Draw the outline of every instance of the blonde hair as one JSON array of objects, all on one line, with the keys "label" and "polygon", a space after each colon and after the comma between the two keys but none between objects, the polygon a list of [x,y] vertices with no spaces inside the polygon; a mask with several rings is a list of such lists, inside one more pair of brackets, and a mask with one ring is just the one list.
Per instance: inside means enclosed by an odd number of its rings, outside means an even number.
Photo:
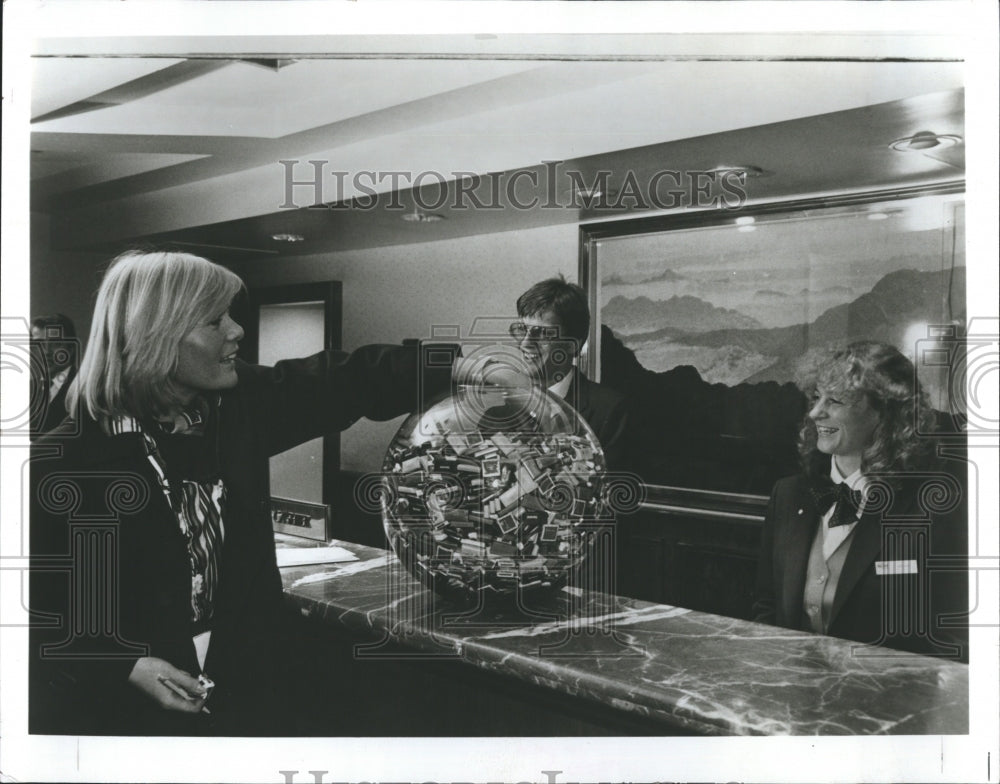
[{"label": "blonde hair", "polygon": [[[808,396],[816,390],[823,390],[853,401],[863,396],[879,417],[869,444],[862,453],[861,471],[868,473],[907,470],[926,456],[927,443],[920,435],[932,429],[933,413],[927,404],[912,362],[891,345],[872,341],[859,341],[840,349],[813,354],[798,369],[796,383]],[[808,473],[818,472],[821,459],[816,447],[817,435],[815,423],[807,414],[802,424],[799,435],[799,450]]]},{"label": "blonde hair", "polygon": [[88,344],[76,379],[67,396],[67,409],[74,412],[80,404],[95,419],[127,415],[142,419],[168,412],[182,402],[181,394],[174,380],[181,340],[194,327],[223,313],[243,286],[241,279],[234,273],[206,259],[187,253],[128,251],[113,260],[104,277],[98,292]]}]

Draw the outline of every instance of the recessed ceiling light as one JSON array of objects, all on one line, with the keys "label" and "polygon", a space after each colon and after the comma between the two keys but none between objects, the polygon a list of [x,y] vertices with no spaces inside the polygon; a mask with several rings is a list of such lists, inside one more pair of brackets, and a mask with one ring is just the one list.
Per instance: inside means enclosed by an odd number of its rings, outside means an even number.
[{"label": "recessed ceiling light", "polygon": [[720,165],[708,170],[708,173],[715,173],[720,174],[733,173],[738,175],[742,175],[747,178],[757,178],[770,176],[772,173],[756,165],[744,164],[739,165]]},{"label": "recessed ceiling light", "polygon": [[414,212],[406,213],[401,216],[403,221],[414,223],[435,223],[445,220],[444,216],[432,213],[422,213],[414,209]]},{"label": "recessed ceiling light", "polygon": [[571,207],[588,209],[597,205],[604,207],[616,203],[619,193],[618,189],[604,188],[597,186],[591,187],[584,186],[580,187],[572,187],[563,191],[558,196],[568,198]]},{"label": "recessed ceiling light", "polygon": [[751,216],[743,216],[735,218],[736,225],[743,226],[751,225],[755,223],[755,217]]},{"label": "recessed ceiling light", "polygon": [[891,150],[902,152],[917,152],[929,149],[950,147],[962,142],[962,136],[950,134],[938,134],[928,131],[921,131],[911,136],[895,140],[889,144]]},{"label": "recessed ceiling light", "polygon": [[272,235],[272,240],[283,242],[289,242],[291,243],[304,241],[305,237],[299,234],[285,233],[277,233]]},{"label": "recessed ceiling light", "polygon": [[584,188],[580,189],[575,189],[572,193],[574,198],[583,199],[596,199],[601,197],[604,195],[604,191],[599,188]]}]

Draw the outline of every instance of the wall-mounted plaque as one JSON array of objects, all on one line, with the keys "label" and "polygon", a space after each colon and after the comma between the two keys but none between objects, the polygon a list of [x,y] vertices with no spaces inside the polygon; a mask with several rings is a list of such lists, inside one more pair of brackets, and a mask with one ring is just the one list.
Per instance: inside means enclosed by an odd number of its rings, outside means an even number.
[{"label": "wall-mounted plaque", "polygon": [[329,524],[329,505],[312,503],[271,496],[271,515],[274,531],[280,533],[326,542],[330,539]]}]

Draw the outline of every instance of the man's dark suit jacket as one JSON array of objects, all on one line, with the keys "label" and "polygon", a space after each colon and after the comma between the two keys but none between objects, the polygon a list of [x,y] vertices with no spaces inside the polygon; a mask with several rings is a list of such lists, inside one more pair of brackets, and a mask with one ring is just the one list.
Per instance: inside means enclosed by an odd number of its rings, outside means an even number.
[{"label": "man's dark suit jacket", "polygon": [[[72,368],[56,396],[43,405],[33,405],[33,414],[30,427],[33,434],[38,436],[53,430],[67,417],[66,400],[68,390],[76,375],[76,368]],[[49,387],[48,378],[46,377],[43,388],[39,385],[38,393],[47,396]]]},{"label": "man's dark suit jacket", "polygon": [[591,381],[578,371],[574,371],[573,378],[564,400],[579,413],[595,433],[603,449],[607,465],[610,470],[621,470],[626,466],[628,458],[625,435],[627,422],[627,401],[620,393],[606,386]]},{"label": "man's dark suit jacket", "polygon": [[[967,661],[967,631],[961,628],[967,608],[967,510],[963,482],[949,470],[937,470],[893,478],[884,510],[863,513],[853,533],[835,594],[827,633],[831,636],[924,654],[946,656]],[[780,480],[775,486],[766,512],[754,608],[756,621],[794,629],[809,630],[803,623],[803,595],[810,551],[825,509],[819,510],[804,474]],[[896,573],[884,563],[916,561],[917,573]],[[936,497],[934,486],[948,488]]]},{"label": "man's dark suit jacket", "polygon": [[[618,392],[608,387],[589,380],[576,370],[564,401],[574,407],[594,432],[603,449],[607,468],[610,472],[623,471],[627,468],[630,457],[626,440],[627,414],[628,408],[626,399]],[[597,537],[594,541],[594,549],[587,557],[589,565],[578,577],[580,587],[616,594],[617,582],[615,571],[616,549],[604,537]],[[621,510],[611,509],[612,516]]]}]

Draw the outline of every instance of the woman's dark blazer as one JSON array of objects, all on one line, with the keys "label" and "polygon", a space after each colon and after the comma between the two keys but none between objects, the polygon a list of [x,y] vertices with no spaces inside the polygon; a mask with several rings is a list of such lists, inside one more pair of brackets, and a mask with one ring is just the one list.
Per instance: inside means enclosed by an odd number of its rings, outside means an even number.
[{"label": "woman's dark blazer", "polygon": [[[954,466],[942,464],[931,470],[873,478],[877,494],[855,528],[834,597],[828,635],[918,653],[968,660],[966,619],[967,605],[967,509],[962,462]],[[756,621],[794,629],[803,629],[803,597],[809,554],[822,517],[804,474],[780,480],[774,487],[765,517],[753,615]],[[892,573],[913,562],[917,573]]]},{"label": "woman's dark blazer", "polygon": [[[35,443],[31,468],[32,606],[40,625],[34,629],[31,710],[32,731],[82,734],[122,731],[130,716],[150,705],[126,681],[137,658],[147,655],[164,659],[193,674],[200,671],[191,637],[190,566],[185,542],[144,451],[141,433],[106,436],[97,423],[87,418],[78,424],[68,419],[58,430]],[[217,425],[208,429],[227,491],[219,585],[214,606],[212,641],[204,671],[218,684],[212,703],[229,695],[264,694],[272,674],[282,661],[282,596],[269,509],[269,457],[314,437],[345,429],[360,417],[389,418],[417,407],[419,377],[428,396],[448,388],[451,368],[420,371],[420,348],[367,346],[350,355],[331,351],[300,360],[281,361],[272,368],[238,363],[238,386],[221,393]],[[80,608],[80,597],[95,594],[102,608],[94,613]],[[87,620],[100,617],[99,628],[87,628]],[[113,550],[90,549],[88,541]],[[74,586],[94,585],[90,593]]]}]

